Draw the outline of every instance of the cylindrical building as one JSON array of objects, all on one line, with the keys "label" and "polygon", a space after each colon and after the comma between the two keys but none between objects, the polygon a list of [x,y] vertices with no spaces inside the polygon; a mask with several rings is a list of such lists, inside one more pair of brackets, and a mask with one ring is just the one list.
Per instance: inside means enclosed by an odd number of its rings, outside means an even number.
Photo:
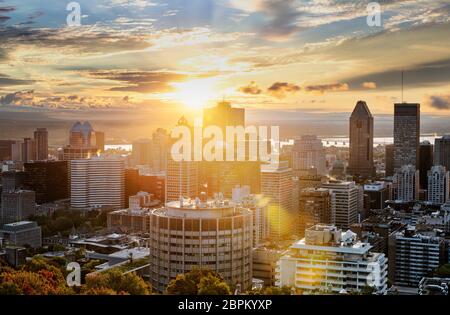
[{"label": "cylindrical building", "polygon": [[197,198],[196,200],[183,200],[170,202],[163,208],[153,210],[150,219],[150,239],[149,244],[151,252],[151,263],[150,280],[154,289],[163,292],[170,280],[181,274],[197,269],[208,269],[219,273],[229,285],[240,285],[242,289],[249,288],[252,282],[252,231],[253,227],[251,210],[239,207],[229,201],[217,199],[212,201],[201,200]]}]

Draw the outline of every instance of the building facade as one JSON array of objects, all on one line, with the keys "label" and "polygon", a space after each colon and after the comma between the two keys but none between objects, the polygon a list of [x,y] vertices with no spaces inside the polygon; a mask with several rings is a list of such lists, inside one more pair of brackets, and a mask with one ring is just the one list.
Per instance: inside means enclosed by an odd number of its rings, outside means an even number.
[{"label": "building facade", "polygon": [[8,245],[19,246],[24,246],[28,245],[34,248],[38,248],[42,246],[42,236],[41,227],[38,226],[36,222],[26,221],[13,222],[15,223],[4,224],[0,231],[0,236]]},{"label": "building facade", "polygon": [[325,151],[321,140],[316,137],[318,136],[310,135],[305,135],[300,138],[295,140],[294,145],[292,149],[292,167],[293,171],[296,176],[300,176],[310,174],[309,172],[311,168],[315,168],[318,175],[324,175],[328,174],[326,166]]},{"label": "building facade", "polygon": [[344,229],[349,229],[351,225],[358,222],[358,215],[359,211],[358,207],[359,195],[360,192],[355,183],[356,182],[334,181],[331,180],[322,184],[322,187],[331,191],[332,222],[339,228]]},{"label": "building facade", "polygon": [[428,181],[428,189],[427,193],[428,197],[428,201],[432,203],[437,205],[441,205],[449,201],[449,190],[450,176],[450,172],[448,172],[444,166],[433,166],[429,172],[427,177]]},{"label": "building facade", "polygon": [[406,165],[411,165],[418,170],[419,167],[420,157],[419,153],[420,135],[420,104],[399,103],[394,105],[394,168],[397,170]]},{"label": "building facade", "polygon": [[394,182],[396,185],[397,196],[396,199],[403,202],[410,202],[416,200],[418,200],[419,196],[419,171],[412,165],[404,165],[396,172],[394,178]]}]

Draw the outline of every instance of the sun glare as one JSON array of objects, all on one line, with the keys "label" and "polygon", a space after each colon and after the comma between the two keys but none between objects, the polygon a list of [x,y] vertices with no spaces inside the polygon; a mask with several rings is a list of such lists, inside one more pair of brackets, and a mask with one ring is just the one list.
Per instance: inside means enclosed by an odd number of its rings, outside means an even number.
[{"label": "sun glare", "polygon": [[184,82],[180,82],[172,83],[172,86],[177,90],[169,95],[170,97],[188,107],[195,109],[204,108],[208,102],[219,97],[216,84],[218,79],[212,78],[208,78],[206,79],[198,79]]}]

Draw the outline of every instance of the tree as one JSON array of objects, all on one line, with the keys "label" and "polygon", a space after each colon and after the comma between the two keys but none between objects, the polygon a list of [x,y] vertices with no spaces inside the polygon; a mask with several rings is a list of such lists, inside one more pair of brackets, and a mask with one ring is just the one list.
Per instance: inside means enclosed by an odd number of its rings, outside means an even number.
[{"label": "tree", "polygon": [[230,295],[231,291],[229,286],[219,274],[209,270],[197,270],[197,269],[184,274],[179,275],[169,283],[166,290],[168,294],[175,295]]},{"label": "tree", "polygon": [[86,276],[86,285],[82,288],[81,293],[86,295],[95,293],[102,294],[107,292],[116,294],[137,295],[147,295],[151,294],[151,287],[140,277],[133,273],[129,273],[125,274],[118,270],[114,269],[111,269],[101,273],[90,274]]},{"label": "tree", "polygon": [[437,268],[434,272],[434,276],[441,277],[443,278],[450,277],[450,264],[444,264]]},{"label": "tree", "polygon": [[272,286],[268,286],[261,289],[253,290],[247,292],[247,294],[252,295],[291,295],[292,291],[291,287],[287,287],[287,286],[281,288]]}]

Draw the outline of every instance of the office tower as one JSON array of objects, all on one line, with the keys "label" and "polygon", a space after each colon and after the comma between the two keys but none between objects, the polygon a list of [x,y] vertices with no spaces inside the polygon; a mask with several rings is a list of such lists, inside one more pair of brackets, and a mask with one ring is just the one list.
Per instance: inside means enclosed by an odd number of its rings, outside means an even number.
[{"label": "office tower", "polygon": [[428,181],[428,201],[434,204],[439,205],[446,203],[449,199],[449,188],[450,172],[447,171],[445,167],[441,166],[433,166],[429,172],[427,177]]},{"label": "office tower", "polygon": [[209,126],[217,126],[223,128],[227,126],[245,126],[245,109],[241,108],[232,108],[231,103],[223,101],[218,103],[215,107],[209,108],[205,108],[203,111],[203,127],[205,128]]},{"label": "office tower", "polygon": [[321,140],[316,137],[318,136],[310,135],[305,135],[300,138],[295,140],[294,145],[292,149],[292,165],[293,171],[295,176],[301,176],[309,174],[311,168],[315,168],[318,175],[326,175],[327,173],[326,165],[325,154],[324,148]]},{"label": "office tower", "polygon": [[23,162],[23,156],[22,152],[23,148],[22,149],[23,143],[23,141],[15,141],[12,145],[11,149],[12,155],[12,160],[16,162]]},{"label": "office tower", "polygon": [[150,264],[150,281],[153,288],[162,293],[171,279],[175,279],[177,275],[187,273],[195,269],[210,269],[220,274],[229,285],[240,285],[243,291],[252,286],[252,257],[253,231],[252,214],[250,210],[236,206],[228,200],[218,199],[207,201],[204,193],[201,199],[176,201],[167,203],[166,207],[153,210],[150,217],[150,235],[149,246],[151,255]]},{"label": "office tower", "polygon": [[24,183],[26,189],[35,191],[36,195],[36,203],[41,204],[69,198],[69,176],[68,161],[37,161],[24,164],[25,179]]},{"label": "office tower", "polygon": [[434,161],[434,165],[440,165],[444,166],[447,170],[450,170],[450,135],[447,135],[435,140],[435,148]]},{"label": "office tower", "polygon": [[410,202],[418,200],[419,194],[419,172],[414,166],[410,165],[404,165],[398,170],[394,176],[394,183],[396,183],[397,191],[397,200],[404,202]]},{"label": "office tower", "polygon": [[372,210],[381,210],[385,208],[385,201],[389,199],[389,194],[388,189],[385,182],[374,182],[372,183],[364,184],[364,194],[368,195],[369,209]]},{"label": "office tower", "polygon": [[341,160],[336,160],[333,164],[332,169],[330,173],[331,177],[335,178],[336,179],[344,179],[346,178],[345,173],[345,165],[343,161]]},{"label": "office tower", "polygon": [[38,226],[36,222],[28,221],[22,221],[7,224],[4,224],[2,228],[0,228],[0,238],[3,238],[5,243],[14,246],[29,246],[32,248],[40,248],[42,245],[42,236],[41,227]]},{"label": "office tower", "polygon": [[343,293],[360,292],[365,286],[372,286],[377,294],[383,294],[387,292],[388,268],[387,259],[383,253],[371,252],[370,244],[357,240],[356,234],[350,231],[344,232],[331,225],[316,225],[306,230],[305,237],[292,245],[288,254],[283,255],[277,263],[276,284],[279,287],[289,286],[294,288],[297,294],[306,294],[314,292],[335,293],[333,294]]},{"label": "office tower", "polygon": [[132,155],[133,165],[151,165],[152,163],[152,140],[148,139],[142,139],[137,141],[133,142],[132,147]]},{"label": "office tower", "polygon": [[390,177],[394,176],[394,145],[392,144],[390,144],[385,146],[385,175],[386,177]]},{"label": "office tower", "polygon": [[71,207],[78,209],[86,209],[103,206],[108,206],[118,208],[123,208],[125,203],[124,200],[125,187],[124,182],[124,176],[125,164],[123,160],[117,159],[113,159],[91,158],[93,159],[75,160],[70,161],[70,180],[71,202]]},{"label": "office tower", "polygon": [[331,203],[331,193],[328,189],[318,188],[309,188],[300,191],[299,200],[299,223],[298,232],[300,237],[304,237],[306,229],[320,223],[327,224],[333,224],[333,217]]},{"label": "office tower", "polygon": [[124,172],[124,176],[125,194],[124,199],[125,197],[125,207],[129,207],[129,197],[136,195],[140,190],[139,180],[140,176],[139,170],[136,168],[126,168]]},{"label": "office tower", "polygon": [[341,229],[349,229],[351,225],[358,222],[358,215],[359,211],[358,206],[359,194],[360,192],[355,183],[355,182],[338,181],[334,180],[331,180],[327,182],[322,184],[322,188],[328,189],[332,192],[331,201],[331,205],[333,217],[333,221],[336,226]]},{"label": "office tower", "polygon": [[0,140],[0,161],[8,160],[12,160],[12,145],[16,142],[13,140]]},{"label": "office tower", "polygon": [[6,171],[1,173],[1,181],[3,188],[3,192],[9,192],[21,189],[24,189],[25,185],[25,180],[26,176],[25,172],[13,170],[14,171]]},{"label": "office tower", "polygon": [[166,177],[165,173],[161,172],[162,173],[152,173],[141,175],[139,177],[139,190],[151,193],[153,199],[163,202],[167,199],[165,197],[166,181]]},{"label": "office tower", "polygon": [[434,146],[428,141],[424,141],[420,143],[419,152],[420,159],[419,160],[419,167],[420,185],[420,189],[427,189],[428,185],[427,176],[428,172],[431,168],[433,166],[434,158]]},{"label": "office tower", "polygon": [[278,164],[269,164],[261,166],[261,192],[264,197],[268,199],[269,218],[270,226],[270,236],[275,239],[291,236],[293,233],[295,228],[294,224],[297,219],[297,213],[294,212],[292,208],[292,169],[288,168],[288,162],[282,161]]},{"label": "office tower", "polygon": [[350,154],[349,165],[346,173],[359,177],[368,178],[375,176],[375,169],[373,159],[373,149],[374,127],[374,119],[365,101],[359,101],[353,111],[350,118]]},{"label": "office tower", "polygon": [[415,231],[414,227],[400,232],[393,233],[389,238],[389,279],[394,285],[416,288],[422,278],[426,276],[431,272],[445,262],[445,243],[443,238],[424,234]]},{"label": "office tower", "polygon": [[36,160],[40,161],[44,161],[48,159],[48,132],[46,128],[38,128],[34,133],[34,140],[36,147]]},{"label": "office tower", "polygon": [[69,144],[63,148],[62,159],[66,161],[76,160],[81,159],[87,159],[98,156],[99,150],[95,145],[95,132],[90,123],[88,122],[80,123],[82,122],[76,122],[71,128],[69,138]]},{"label": "office tower", "polygon": [[95,146],[100,152],[104,152],[105,150],[105,133],[101,131],[95,131]]},{"label": "office tower", "polygon": [[34,140],[30,138],[24,138],[22,145],[22,161],[24,162],[28,162],[32,161],[36,159],[36,144]]},{"label": "office tower", "polygon": [[153,133],[152,144],[152,172],[165,172],[167,169],[167,156],[169,152],[169,148],[170,136],[168,132],[165,129],[159,128]]},{"label": "office tower", "polygon": [[1,224],[6,224],[21,221],[29,218],[30,216],[35,214],[35,194],[33,191],[21,190],[2,192],[2,198],[0,221]]},{"label": "office tower", "polygon": [[411,165],[417,169],[418,169],[420,164],[419,146],[420,140],[420,104],[398,103],[400,104],[395,104],[394,115],[394,168],[397,170],[406,165]]}]

